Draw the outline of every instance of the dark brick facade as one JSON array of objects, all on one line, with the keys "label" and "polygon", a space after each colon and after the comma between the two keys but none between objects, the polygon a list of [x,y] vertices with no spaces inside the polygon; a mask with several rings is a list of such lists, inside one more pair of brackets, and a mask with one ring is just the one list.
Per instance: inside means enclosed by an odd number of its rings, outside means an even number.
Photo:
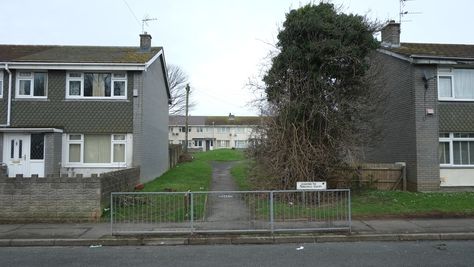
[{"label": "dark brick facade", "polygon": [[[49,70],[48,73],[47,99],[18,99],[12,98],[11,127],[23,127],[27,128],[42,127],[63,129],[66,133],[131,133],[133,130],[133,115],[132,92],[134,87],[133,82],[133,72],[128,72],[128,92],[127,100],[68,100],[65,98],[66,90],[66,71],[61,71]],[[3,99],[0,103],[2,112],[1,123],[6,123],[6,114],[8,94],[8,89],[7,84],[8,74],[5,73],[4,80]],[[13,70],[13,78],[12,91],[15,92],[15,74]]]},{"label": "dark brick facade", "polygon": [[[367,157],[367,162],[383,163],[406,162],[407,185],[409,190],[416,191],[438,191],[440,182],[439,175],[438,148],[438,109],[436,79],[431,79],[427,90],[422,78],[425,74],[436,75],[436,66],[430,65],[413,65],[406,61],[387,55],[379,53],[374,60],[382,63],[382,71],[383,87],[388,95],[383,115],[382,132],[381,140],[368,150]],[[427,109],[434,109],[434,115],[426,115]]]}]

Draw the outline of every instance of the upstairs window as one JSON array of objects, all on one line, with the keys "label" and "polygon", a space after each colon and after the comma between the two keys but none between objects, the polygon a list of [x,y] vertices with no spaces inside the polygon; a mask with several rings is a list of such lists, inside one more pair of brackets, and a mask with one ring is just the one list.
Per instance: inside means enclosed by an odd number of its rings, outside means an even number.
[{"label": "upstairs window", "polygon": [[218,133],[228,133],[230,132],[230,128],[228,127],[219,127],[218,129]]},{"label": "upstairs window", "polygon": [[46,98],[47,78],[47,72],[32,72],[20,71],[17,73],[16,86],[16,98]]},{"label": "upstairs window", "polygon": [[[186,131],[186,127],[179,127],[179,132],[185,133]],[[191,127],[188,127],[188,132],[191,132]]]},{"label": "upstairs window", "polygon": [[438,96],[440,100],[470,101],[474,101],[474,69],[461,69],[439,68],[438,71]]},{"label": "upstairs window", "polygon": [[126,73],[113,73],[73,72],[69,72],[67,75],[66,94],[67,98],[101,99],[127,99],[127,77]]}]

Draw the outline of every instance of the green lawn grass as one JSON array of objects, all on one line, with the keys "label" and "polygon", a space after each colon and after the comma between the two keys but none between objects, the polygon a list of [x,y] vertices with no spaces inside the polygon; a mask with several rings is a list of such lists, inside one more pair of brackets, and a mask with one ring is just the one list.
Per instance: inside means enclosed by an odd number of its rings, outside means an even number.
[{"label": "green lawn grass", "polygon": [[[179,164],[154,180],[146,183],[142,192],[160,192],[169,191],[173,192],[200,191],[209,191],[212,173],[211,161],[232,161],[244,159],[244,152],[239,150],[222,149],[205,152],[193,153],[193,161]],[[139,195],[131,196],[125,195],[116,199],[115,210],[114,214],[117,221],[126,222],[181,222],[189,220],[190,212],[190,203],[185,194],[171,193],[172,194],[150,195]],[[198,220],[204,216],[207,198],[207,194],[200,194],[194,196],[194,219]]]},{"label": "green lawn grass", "polygon": [[370,190],[352,194],[352,215],[355,217],[372,217],[395,216],[405,217],[453,216],[474,216],[474,192],[446,193],[437,192],[429,193],[404,192],[400,191],[384,191]]},{"label": "green lawn grass", "polygon": [[148,192],[152,192],[173,191],[182,192],[190,190],[193,191],[208,191],[212,175],[212,169],[210,163],[212,161],[229,161],[244,160],[244,151],[227,149],[219,149],[210,151],[193,153],[194,161],[179,164],[154,180],[146,183],[143,191]]},{"label": "green lawn grass", "polygon": [[[474,192],[445,193],[441,192],[424,193],[414,192],[390,191],[366,190],[358,192],[353,191],[351,194],[352,198],[352,215],[356,218],[364,218],[371,217],[375,218],[392,217],[437,217],[474,216]],[[240,190],[252,190],[252,185],[248,178],[248,171],[249,165],[247,160],[240,162],[231,169],[231,173],[239,187]],[[282,206],[282,212],[286,209]]]},{"label": "green lawn grass", "polygon": [[236,183],[239,189],[240,190],[245,191],[250,190],[252,189],[251,184],[248,179],[249,166],[249,162],[246,160],[239,162],[231,168],[230,172]]},{"label": "green lawn grass", "polygon": [[243,160],[245,159],[243,150],[223,149],[216,149],[218,150],[214,150],[205,152],[194,153],[194,158],[199,161],[236,161]]},{"label": "green lawn grass", "polygon": [[[369,190],[358,192],[352,192],[352,214],[354,218],[412,217],[463,216],[474,216],[474,192],[456,193],[424,193],[393,191],[386,191]],[[252,190],[252,185],[248,178],[249,161],[244,159],[243,151],[222,149],[198,153],[194,153],[194,161],[180,164],[153,181],[146,183],[144,191],[151,192],[174,191],[178,192],[193,191],[209,191],[212,173],[210,161],[240,161],[231,170],[231,174],[234,178],[240,190]],[[186,212],[181,205],[176,205],[176,209],[171,210],[171,214],[163,215],[166,219],[177,218],[172,220],[183,220],[186,216]],[[275,203],[277,217],[279,212],[288,214],[299,207],[297,202],[292,207],[284,203]],[[196,219],[204,214],[205,198],[194,203],[200,207],[195,210]],[[263,216],[268,213],[267,208],[262,202],[259,209]],[[167,201],[162,201],[158,206],[166,205]],[[176,203],[184,202],[180,200]]]}]

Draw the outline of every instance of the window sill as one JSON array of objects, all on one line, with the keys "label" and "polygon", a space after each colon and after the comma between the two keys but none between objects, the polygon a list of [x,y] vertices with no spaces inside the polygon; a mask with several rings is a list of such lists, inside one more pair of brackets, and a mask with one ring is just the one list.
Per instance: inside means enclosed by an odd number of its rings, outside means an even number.
[{"label": "window sill", "polygon": [[62,167],[69,168],[126,168],[128,164],[124,163],[111,163],[99,164],[101,163],[93,164],[75,164],[69,163],[67,164],[66,164]]},{"label": "window sill", "polygon": [[62,101],[69,102],[130,102],[130,100],[126,99],[117,99],[111,98],[113,99],[103,98],[93,98],[89,99],[81,98],[67,98]]},{"label": "window sill", "polygon": [[38,98],[40,97],[36,98],[35,97],[27,98],[19,98],[17,97],[11,100],[16,101],[45,101],[43,102],[51,101],[47,98]]},{"label": "window sill", "polygon": [[438,101],[443,102],[474,102],[474,99],[462,99],[446,98],[439,98]]},{"label": "window sill", "polygon": [[440,165],[440,169],[474,169],[474,165]]}]

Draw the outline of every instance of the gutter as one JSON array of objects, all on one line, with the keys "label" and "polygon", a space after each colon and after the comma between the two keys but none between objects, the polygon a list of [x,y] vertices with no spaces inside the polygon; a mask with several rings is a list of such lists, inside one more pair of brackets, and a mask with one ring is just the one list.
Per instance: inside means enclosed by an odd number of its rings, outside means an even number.
[{"label": "gutter", "polygon": [[381,48],[376,50],[379,52],[408,62],[412,64],[425,64],[436,65],[440,64],[453,65],[459,64],[470,65],[474,64],[474,58],[451,57],[441,56],[419,55],[415,54],[407,56]]},{"label": "gutter", "polygon": [[421,55],[414,54],[409,57],[416,58],[434,59],[439,60],[459,60],[470,61],[474,61],[474,58],[458,57],[440,56]]},{"label": "gutter", "polygon": [[8,83],[8,95],[7,114],[7,120],[6,124],[1,124],[0,127],[8,127],[10,126],[11,118],[11,106],[12,96],[11,98],[12,92],[11,94],[12,88],[12,74],[10,69],[9,68],[8,63],[5,63],[4,65],[4,69],[8,72],[9,76]]},{"label": "gutter", "polygon": [[142,71],[146,70],[146,64],[140,63],[74,63],[52,62],[0,62],[0,64],[10,65],[11,68],[18,69],[57,69],[62,70],[66,69],[71,70],[123,70],[138,71]]}]

